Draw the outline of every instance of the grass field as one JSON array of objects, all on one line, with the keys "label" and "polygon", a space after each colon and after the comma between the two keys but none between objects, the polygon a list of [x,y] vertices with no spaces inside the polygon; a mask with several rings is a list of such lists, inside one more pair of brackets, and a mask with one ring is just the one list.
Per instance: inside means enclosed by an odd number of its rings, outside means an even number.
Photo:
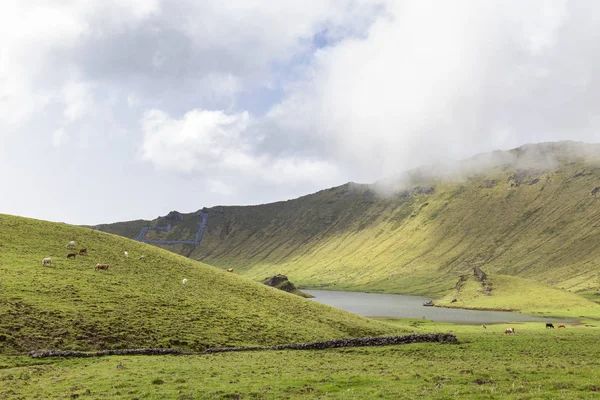
[{"label": "grass field", "polygon": [[[90,229],[11,216],[0,215],[0,354],[15,354],[42,349],[82,350],[155,347],[201,350],[208,346],[269,345],[348,337],[390,334],[397,333],[397,328],[307,300],[154,247]],[[89,255],[67,260],[66,255],[73,250],[64,248],[70,240],[75,240],[78,248],[87,248]],[[108,263],[109,271],[94,271],[95,263]],[[43,267],[41,262],[43,257],[53,257],[52,266]],[[187,286],[182,286],[182,278],[188,278]],[[128,251],[129,257],[125,258],[123,251]]]},{"label": "grass field", "polygon": [[317,351],[273,351],[219,354],[203,356],[164,356],[110,357],[91,359],[46,359],[36,360],[23,357],[0,357],[0,398],[28,399],[33,398],[214,399],[378,399],[448,399],[457,398],[480,399],[592,399],[600,396],[600,328],[592,322],[560,329],[545,329],[543,323],[514,324],[516,335],[506,336],[502,334],[507,325],[474,326],[433,323],[421,320],[387,320],[403,329],[418,332],[454,332],[460,340],[459,344],[419,344],[373,348],[354,348]]},{"label": "grass field", "polygon": [[[527,310],[528,313],[576,318],[584,317],[600,319],[600,305],[592,300],[595,296],[582,296],[571,293],[570,291],[552,288],[534,281],[506,275],[489,275],[484,284],[472,275],[465,275],[458,288],[442,298],[434,301],[435,305],[446,307],[509,311],[516,310]],[[491,290],[491,295],[486,295],[486,289]]]}]

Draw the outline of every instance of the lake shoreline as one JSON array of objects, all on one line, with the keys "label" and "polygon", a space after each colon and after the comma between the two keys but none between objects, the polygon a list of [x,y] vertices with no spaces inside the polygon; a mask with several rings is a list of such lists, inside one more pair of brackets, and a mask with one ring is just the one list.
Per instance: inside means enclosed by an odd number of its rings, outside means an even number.
[{"label": "lake shoreline", "polygon": [[469,309],[456,307],[424,306],[422,304],[434,300],[429,297],[414,295],[371,293],[362,291],[343,291],[303,289],[316,297],[310,300],[322,303],[366,317],[375,318],[400,318],[427,319],[433,321],[460,324],[482,324],[532,322],[557,323],[572,323],[578,320],[574,318],[562,318],[558,316],[537,316],[530,313],[518,311]]}]

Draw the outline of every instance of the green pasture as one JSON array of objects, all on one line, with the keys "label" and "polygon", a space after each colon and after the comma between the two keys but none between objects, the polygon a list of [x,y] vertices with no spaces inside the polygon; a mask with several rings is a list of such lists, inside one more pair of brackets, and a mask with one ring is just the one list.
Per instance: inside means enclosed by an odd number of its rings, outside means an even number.
[{"label": "green pasture", "polygon": [[[201,350],[208,346],[270,345],[347,337],[394,334],[399,332],[397,328],[307,300],[151,246],[90,229],[5,215],[0,215],[0,354],[19,354],[42,349],[81,350],[156,347]],[[66,259],[67,253],[86,247],[89,255]],[[109,271],[94,271],[96,263],[109,264]],[[52,256],[53,265],[44,267],[41,260]],[[77,242],[74,250],[64,247],[71,239]],[[188,280],[186,286],[181,285],[183,277]]]},{"label": "green pasture", "polygon": [[[421,320],[385,320],[405,330],[416,332],[453,332],[460,339],[458,344],[418,344],[382,347],[334,349],[318,351],[269,351],[191,356],[138,356],[85,359],[32,359],[24,357],[0,357],[0,398],[23,399],[37,398],[126,399],[416,399],[595,399],[600,395],[600,329],[597,323],[586,322],[563,329],[546,329],[543,323],[505,324],[491,325],[487,327],[433,323]],[[503,335],[506,326],[515,326],[516,335]]]}]

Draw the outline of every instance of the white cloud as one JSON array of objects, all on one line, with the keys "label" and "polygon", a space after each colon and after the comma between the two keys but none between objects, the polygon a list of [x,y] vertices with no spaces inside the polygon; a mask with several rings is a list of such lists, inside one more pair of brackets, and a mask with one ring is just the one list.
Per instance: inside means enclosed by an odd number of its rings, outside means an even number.
[{"label": "white cloud", "polygon": [[208,190],[213,193],[220,195],[226,196],[230,196],[237,193],[236,188],[223,182],[219,180],[211,179],[207,179]]},{"label": "white cloud", "polygon": [[130,108],[132,108],[137,107],[140,103],[140,98],[134,93],[129,93],[127,96],[127,103]]},{"label": "white cloud", "polygon": [[94,102],[93,85],[86,83],[74,81],[67,82],[63,88],[64,98],[64,116],[67,123],[71,123],[94,113],[95,106]]},{"label": "white cloud", "polygon": [[305,142],[319,145],[332,160],[356,177],[372,180],[432,162],[467,157],[477,152],[513,147],[528,142],[568,139],[597,140],[600,128],[591,105],[599,99],[591,93],[600,88],[593,74],[600,64],[593,38],[599,39],[598,18],[573,3],[539,2],[406,1],[388,3],[387,13],[374,22],[364,37],[352,37],[319,51],[301,81],[291,85],[284,100],[273,108],[267,117],[275,130],[274,137],[285,134],[285,128],[308,138]]},{"label": "white cloud", "polygon": [[67,132],[62,128],[58,128],[60,129],[55,130],[52,135],[52,142],[54,147],[57,148],[61,146],[68,138]]},{"label": "white cloud", "polygon": [[339,170],[329,162],[292,156],[274,156],[260,151],[260,140],[247,135],[255,121],[247,112],[228,114],[222,111],[196,110],[189,111],[180,119],[171,118],[161,110],[150,110],[145,113],[141,122],[144,138],[141,148],[141,158],[152,163],[160,169],[177,173],[194,173],[203,175],[209,180],[211,191],[224,194],[233,194],[237,185],[243,186],[249,183],[272,185],[295,185],[318,181],[332,182],[340,178]]},{"label": "white cloud", "polygon": [[154,109],[146,112],[142,120],[142,127],[144,134],[144,141],[142,147],[142,159],[151,161],[160,167],[183,172],[189,172],[209,170],[217,163],[225,165],[230,164],[234,167],[243,166],[249,158],[246,154],[246,146],[241,135],[248,126],[251,121],[249,114],[243,113],[228,115],[221,111],[195,110],[187,112],[181,120],[171,118],[162,111]]}]

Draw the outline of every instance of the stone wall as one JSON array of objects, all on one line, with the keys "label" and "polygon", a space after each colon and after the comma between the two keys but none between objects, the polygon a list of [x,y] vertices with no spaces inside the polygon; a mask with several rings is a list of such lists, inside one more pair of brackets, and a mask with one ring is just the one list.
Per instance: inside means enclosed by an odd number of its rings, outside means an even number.
[{"label": "stone wall", "polygon": [[338,339],[327,341],[302,343],[298,344],[287,344],[268,347],[237,347],[209,348],[201,352],[191,352],[174,349],[148,348],[142,349],[105,350],[94,352],[68,351],[53,350],[43,351],[31,351],[28,356],[35,358],[58,357],[94,357],[114,355],[198,355],[228,352],[267,350],[320,350],[332,348],[353,347],[384,346],[426,342],[435,343],[457,343],[457,339],[454,334],[437,334],[415,334],[403,336],[370,337]]}]

